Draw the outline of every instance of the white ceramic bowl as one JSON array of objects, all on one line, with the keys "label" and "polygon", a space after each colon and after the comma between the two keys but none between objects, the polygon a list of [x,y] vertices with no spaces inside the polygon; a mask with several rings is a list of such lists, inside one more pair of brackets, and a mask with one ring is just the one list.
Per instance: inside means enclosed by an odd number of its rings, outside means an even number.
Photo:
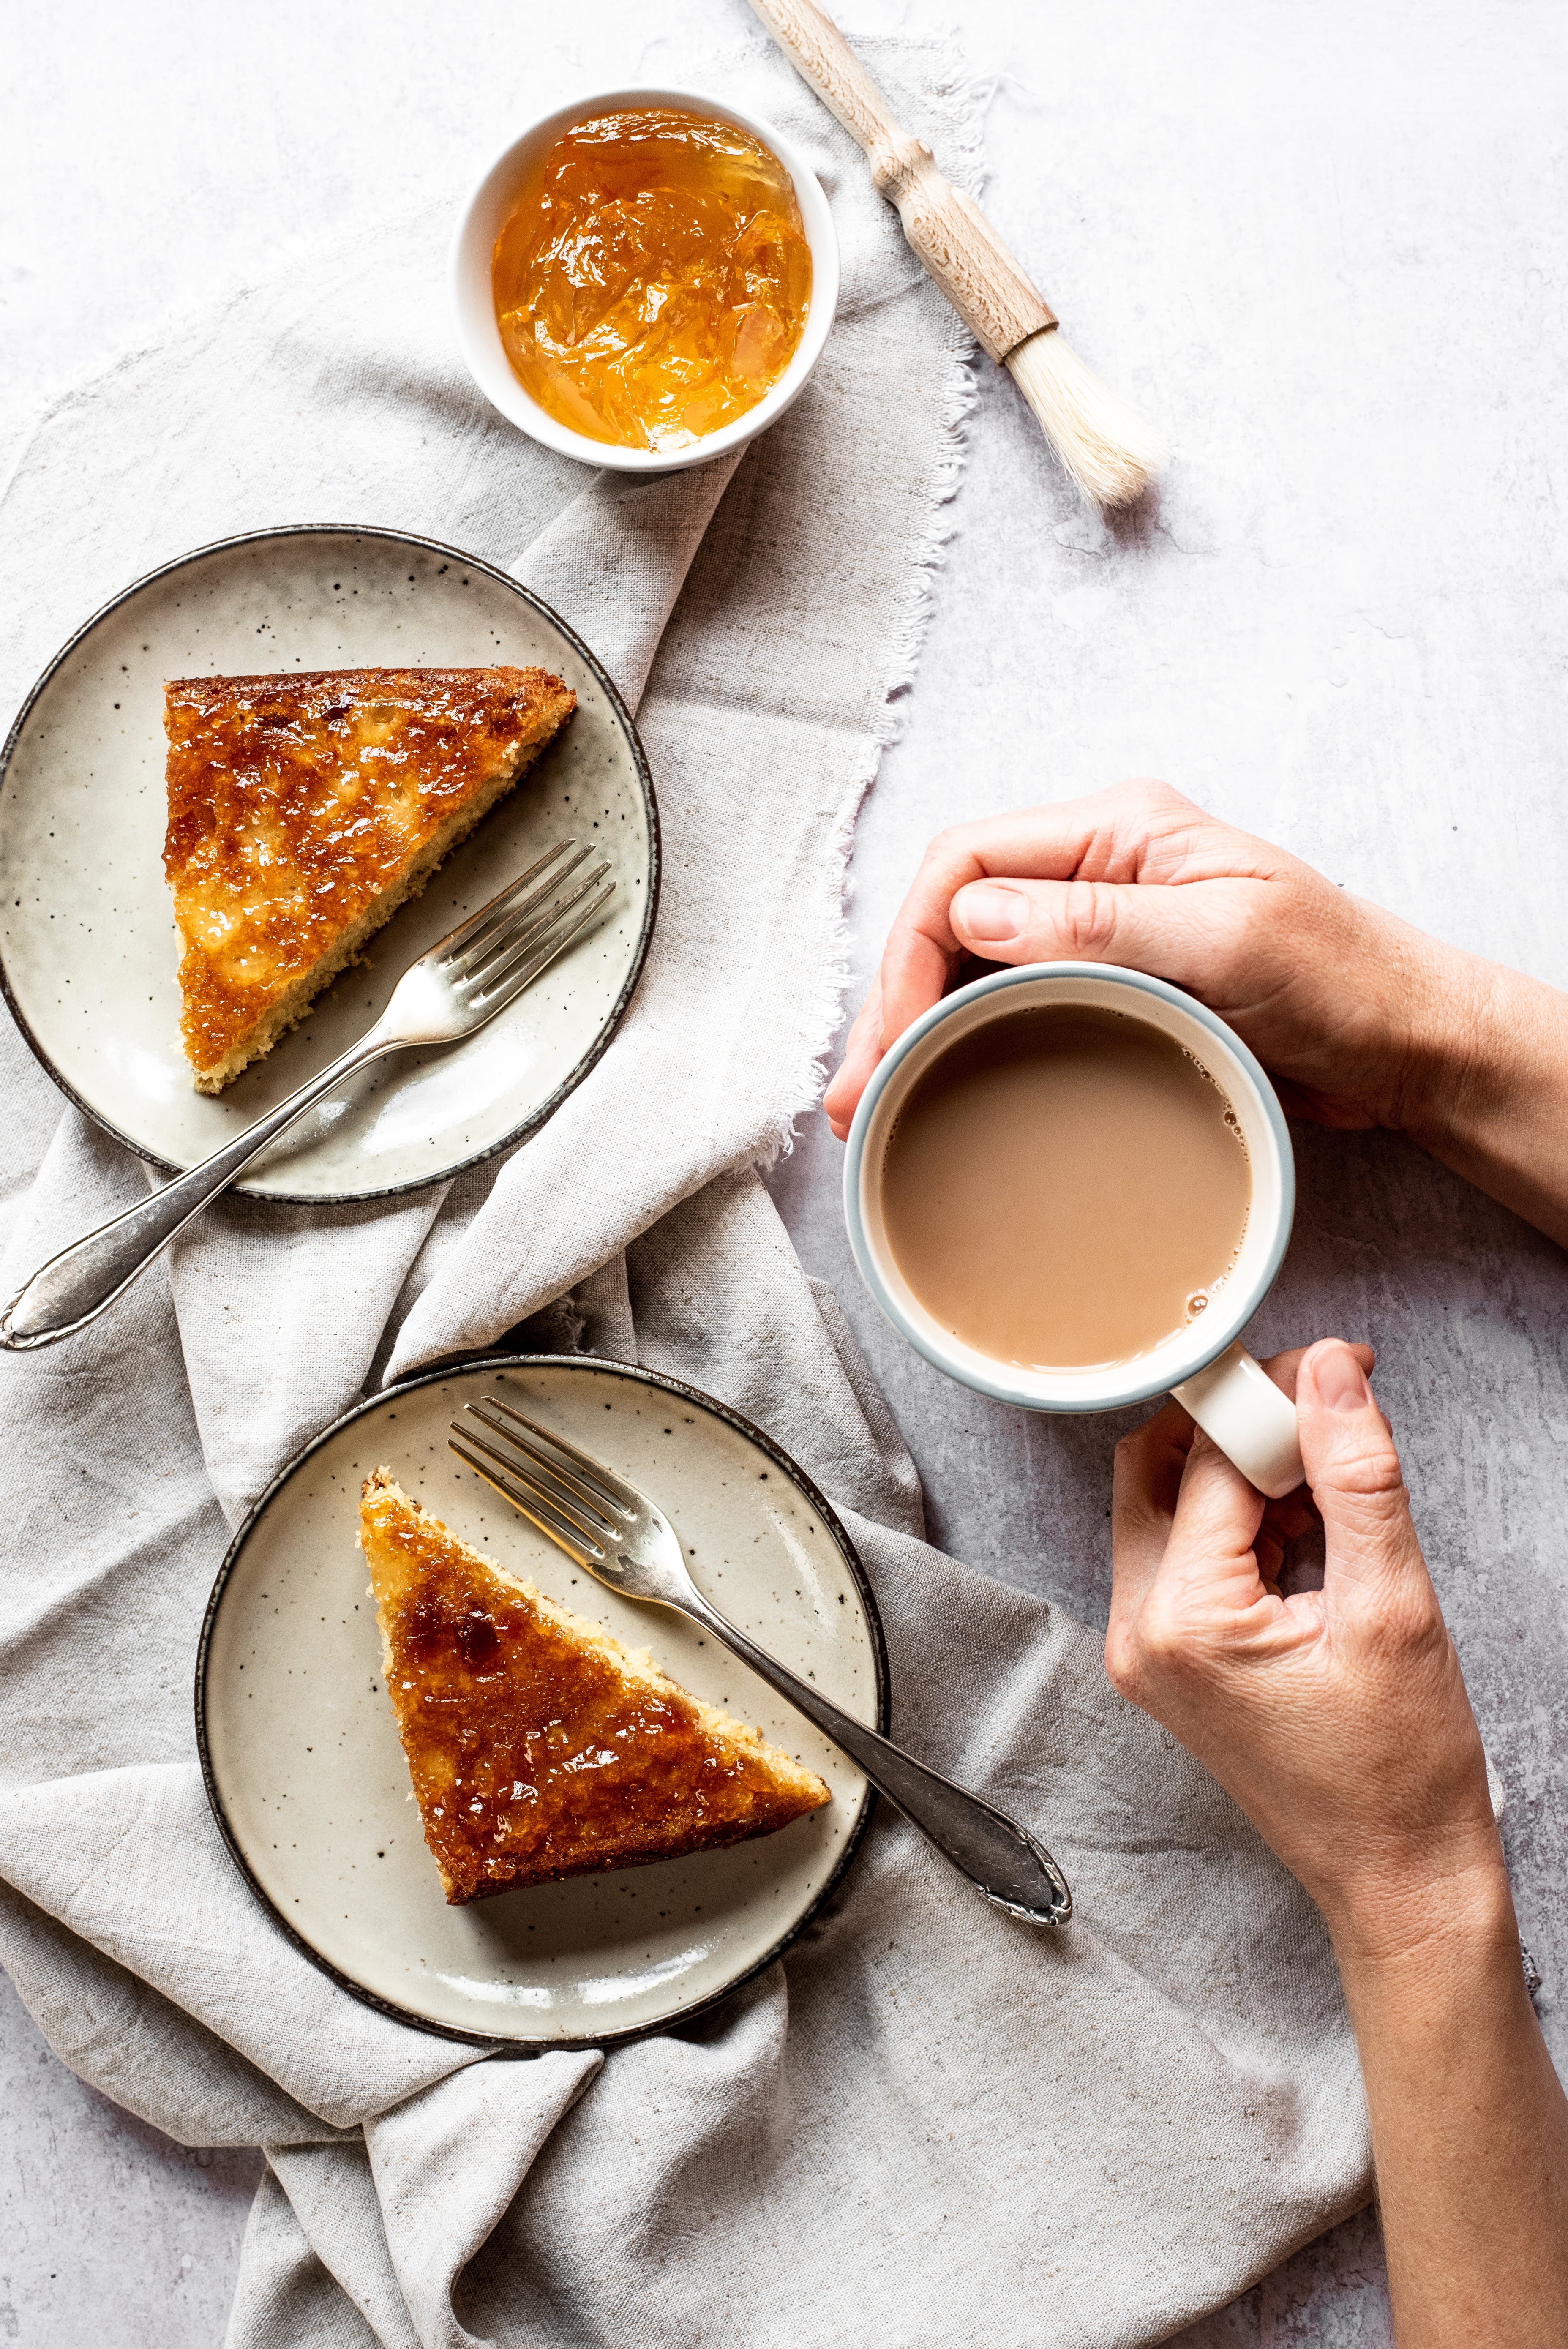
[{"label": "white ceramic bowl", "polygon": [[[802,151],[771,127],[727,102],[689,89],[627,88],[590,94],[543,117],[517,137],[486,171],[462,211],[450,251],[449,286],[459,347],[479,388],[500,412],[536,440],[586,465],[658,476],[702,463],[744,445],[778,419],[800,392],[825,343],[836,308],[840,275],[837,239],[827,199]],[[508,361],[495,312],[490,264],[496,239],[513,208],[519,184],[533,164],[576,122],[634,107],[680,109],[726,121],[749,133],[779,157],[793,183],[812,258],[812,287],[806,326],[789,365],[773,388],[746,414],[680,450],[645,450],[593,440],[555,420],[531,397]]]}]

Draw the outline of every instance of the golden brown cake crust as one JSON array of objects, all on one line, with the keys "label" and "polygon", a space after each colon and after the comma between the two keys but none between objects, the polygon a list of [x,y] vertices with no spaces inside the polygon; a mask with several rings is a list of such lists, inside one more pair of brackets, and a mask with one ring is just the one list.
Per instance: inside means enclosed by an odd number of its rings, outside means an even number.
[{"label": "golden brown cake crust", "polygon": [[695,1699],[603,1631],[506,1573],[401,1493],[387,1469],[377,1469],[362,1486],[361,1537],[371,1568],[385,1649],[385,1671],[427,1837],[453,1906],[526,1884],[666,1858],[769,1833],[830,1799],[825,1784],[749,1729]]},{"label": "golden brown cake crust", "polygon": [[165,864],[185,952],[180,971],[184,1046],[201,1090],[216,1090],[273,1040],[489,807],[520,775],[575,708],[575,695],[542,668],[377,669],[175,680],[166,686],[168,806]]}]

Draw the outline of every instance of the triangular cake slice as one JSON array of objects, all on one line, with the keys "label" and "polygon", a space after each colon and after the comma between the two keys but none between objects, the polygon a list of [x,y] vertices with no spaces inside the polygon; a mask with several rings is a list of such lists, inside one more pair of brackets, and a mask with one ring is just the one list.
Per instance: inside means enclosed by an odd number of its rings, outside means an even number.
[{"label": "triangular cake slice", "polygon": [[214,1094],[266,1051],[520,777],[573,711],[575,694],[542,668],[384,669],[181,679],[166,685],[168,820],[164,862],[184,951],[180,969],[184,1047],[200,1091]]},{"label": "triangular cake slice", "polygon": [[577,1617],[459,1539],[378,1468],[363,1484],[359,1521],[383,1637],[385,1671],[427,1837],[451,1905],[546,1880],[669,1858],[769,1834],[830,1800],[826,1785],[749,1728],[693,1697],[594,1624]]}]

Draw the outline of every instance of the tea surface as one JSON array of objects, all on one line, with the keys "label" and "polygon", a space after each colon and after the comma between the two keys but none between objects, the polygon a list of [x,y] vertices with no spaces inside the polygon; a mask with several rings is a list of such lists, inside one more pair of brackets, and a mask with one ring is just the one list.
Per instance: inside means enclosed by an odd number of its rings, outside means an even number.
[{"label": "tea surface", "polygon": [[888,1244],[910,1289],[947,1332],[1001,1362],[1036,1368],[1090,1368],[1147,1353],[1205,1311],[1241,1249],[1251,1197],[1251,1168],[1235,1114],[1223,1092],[1173,1040],[1136,1018],[1086,1006],[1006,1013],[948,1046],[912,1088],[883,1152],[882,1198]]}]

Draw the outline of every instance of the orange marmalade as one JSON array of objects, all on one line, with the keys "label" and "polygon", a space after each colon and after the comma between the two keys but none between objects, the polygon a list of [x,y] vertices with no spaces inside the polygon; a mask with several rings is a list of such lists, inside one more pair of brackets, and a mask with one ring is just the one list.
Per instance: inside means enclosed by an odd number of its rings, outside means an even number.
[{"label": "orange marmalade", "polygon": [[573,125],[531,171],[493,250],[492,278],[498,322],[510,363],[529,393],[556,420],[596,440],[655,450],[683,449],[750,410],[781,377],[799,340],[810,304],[812,261],[792,182],[778,158],[746,132],[720,120],[667,109],[613,113]]}]

